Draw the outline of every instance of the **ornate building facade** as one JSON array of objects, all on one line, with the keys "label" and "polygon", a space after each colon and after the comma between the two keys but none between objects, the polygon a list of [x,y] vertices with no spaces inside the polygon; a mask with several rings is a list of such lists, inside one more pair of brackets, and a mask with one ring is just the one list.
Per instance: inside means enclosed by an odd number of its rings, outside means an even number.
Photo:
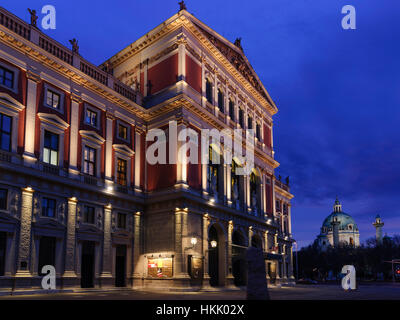
[{"label": "ornate building facade", "polygon": [[333,247],[337,247],[342,244],[348,245],[356,247],[360,246],[359,236],[359,230],[357,225],[352,217],[348,214],[342,211],[342,206],[338,199],[336,199],[333,209],[333,212],[325,219],[321,228],[321,232],[317,237],[317,242],[322,250],[326,250],[329,246]]},{"label": "ornate building facade", "polygon": [[[55,265],[58,288],[127,286],[140,287],[198,287],[246,285],[245,249],[250,246],[263,248],[268,282],[293,282],[291,218],[291,194],[288,184],[275,177],[274,171],[280,165],[274,158],[272,127],[277,108],[244,55],[239,40],[232,44],[183,9],[98,67],[80,57],[76,39],[72,41],[73,51],[42,33],[32,22],[28,24],[4,9],[0,11],[0,289],[40,287],[42,266]],[[199,133],[201,129],[250,128],[255,129],[254,148],[255,166],[249,176],[237,176],[231,171],[242,164],[238,162],[215,164],[149,164],[145,157],[147,148],[146,133],[153,128],[167,129],[170,121],[177,121],[178,131],[189,127]],[[230,150],[223,146],[214,152],[221,154]],[[209,152],[199,147],[199,154]]]}]

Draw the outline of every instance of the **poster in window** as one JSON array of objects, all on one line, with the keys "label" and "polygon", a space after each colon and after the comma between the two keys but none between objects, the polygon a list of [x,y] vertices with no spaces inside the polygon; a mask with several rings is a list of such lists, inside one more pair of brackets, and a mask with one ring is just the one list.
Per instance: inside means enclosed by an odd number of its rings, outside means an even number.
[{"label": "poster in window", "polygon": [[154,278],[168,278],[172,277],[172,258],[157,258],[155,259],[148,259],[148,276]]}]

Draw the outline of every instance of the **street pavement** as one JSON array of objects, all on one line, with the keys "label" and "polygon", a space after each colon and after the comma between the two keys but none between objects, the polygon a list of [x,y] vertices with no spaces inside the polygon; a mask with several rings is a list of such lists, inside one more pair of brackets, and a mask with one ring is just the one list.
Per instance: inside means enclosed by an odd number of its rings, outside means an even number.
[{"label": "street pavement", "polygon": [[[42,294],[28,295],[0,296],[0,300],[12,300],[16,299],[31,300],[241,300],[246,299],[246,292],[242,290],[236,291],[196,292],[179,292],[157,291],[125,290],[100,291],[96,290],[83,292]],[[298,285],[289,287],[283,286],[281,288],[273,287],[268,288],[271,300],[400,300],[400,283],[394,284],[379,284],[361,285],[354,291],[346,292],[338,285]]]}]

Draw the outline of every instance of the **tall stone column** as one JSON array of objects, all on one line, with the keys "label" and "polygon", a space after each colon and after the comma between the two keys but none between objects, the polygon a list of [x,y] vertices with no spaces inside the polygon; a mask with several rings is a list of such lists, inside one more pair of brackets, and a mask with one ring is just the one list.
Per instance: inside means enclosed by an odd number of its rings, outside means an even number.
[{"label": "tall stone column", "polygon": [[134,225],[133,238],[134,236],[133,243],[133,266],[132,270],[133,272],[132,276],[133,280],[133,284],[134,286],[138,286],[143,275],[143,263],[140,263],[141,249],[141,213],[137,211],[134,215]]},{"label": "tall stone column", "polygon": [[33,196],[34,190],[28,186],[28,188],[22,188],[21,211],[19,241],[17,267],[16,277],[30,277],[32,276],[30,268],[31,256],[31,251],[32,231],[31,233],[32,219]]},{"label": "tall stone column", "polygon": [[186,152],[178,152],[182,149],[180,148],[187,142],[180,141],[179,136],[182,131],[183,130],[187,129],[187,124],[183,119],[179,119],[178,122],[177,131],[178,137],[176,155],[177,153],[177,159],[176,157],[177,163],[176,167],[177,169],[177,185],[182,186],[187,186],[187,176],[188,160],[186,156]]},{"label": "tall stone column", "polygon": [[[264,252],[268,253],[269,251],[269,243],[268,236],[269,232],[267,229],[264,234]],[[265,260],[265,264],[266,276],[267,279],[270,279],[268,269],[268,262],[269,261]]]},{"label": "tall stone column", "polygon": [[24,164],[28,166],[33,166],[37,160],[34,153],[35,145],[35,133],[37,100],[37,84],[41,81],[40,76],[36,74],[29,70],[27,73],[28,82],[27,85],[27,90],[26,111],[25,118],[26,116],[25,125],[25,147],[23,155],[24,160]]},{"label": "tall stone column", "polygon": [[283,277],[281,278],[287,279],[287,274],[286,263],[287,259],[286,250],[286,245],[283,245],[283,249],[282,247],[283,253],[282,257],[283,271]]},{"label": "tall stone column", "polygon": [[234,286],[234,278],[232,272],[232,241],[233,225],[233,221],[229,221],[227,233],[228,237],[227,242],[227,255],[226,253],[227,259],[227,268],[228,266],[226,281],[227,286]]},{"label": "tall stone column", "polygon": [[142,192],[140,183],[141,175],[141,158],[146,156],[141,154],[141,142],[142,144],[141,138],[141,134],[144,132],[136,126],[135,129],[135,172],[134,176],[135,182],[134,181],[135,188],[135,192],[141,193]]},{"label": "tall stone column", "polygon": [[178,36],[177,45],[178,43],[178,80],[186,80],[186,57],[185,46],[187,42],[186,37],[186,36],[182,34]]},{"label": "tall stone column", "polygon": [[112,259],[111,250],[112,246],[111,231],[111,226],[112,210],[111,205],[106,205],[108,206],[104,206],[104,223],[103,244],[102,271],[100,276],[102,285],[111,285],[112,275]]},{"label": "tall stone column", "polygon": [[109,112],[107,112],[106,117],[107,118],[106,123],[106,132],[105,153],[105,176],[106,184],[111,187],[113,184],[112,177],[113,175],[112,160],[113,130],[113,126],[115,117]]},{"label": "tall stone column", "polygon": [[65,263],[65,268],[63,276],[65,283],[69,285],[72,284],[71,282],[77,277],[75,268],[76,250],[76,225],[77,203],[77,199],[74,197],[68,199],[68,206],[67,229],[66,240]]},{"label": "tall stone column", "polygon": [[292,230],[291,217],[291,204],[289,203],[287,204],[288,208],[288,217],[287,215],[288,223],[288,232],[291,238],[292,234]]},{"label": "tall stone column", "polygon": [[70,135],[70,153],[69,151],[70,158],[69,169],[69,173],[71,177],[78,176],[79,172],[77,166],[78,161],[77,157],[79,129],[79,103],[81,102],[81,98],[75,94],[71,94],[71,112]]},{"label": "tall stone column", "polygon": [[204,214],[203,216],[202,223],[202,229],[203,227],[202,235],[202,239],[203,251],[204,261],[203,280],[202,287],[205,288],[210,287],[209,265],[208,253],[209,251],[208,230],[209,220],[208,214]]},{"label": "tall stone column", "polygon": [[250,226],[248,230],[248,247],[251,247],[252,245],[252,237],[253,233],[252,226]]},{"label": "tall stone column", "polygon": [[207,100],[206,97],[206,89],[205,64],[206,59],[202,55],[201,59],[202,77],[202,98],[201,103],[202,101],[202,106],[205,107],[206,105]]},{"label": "tall stone column", "polygon": [[183,217],[184,213],[181,209],[177,209],[175,213],[175,243],[174,266],[174,279],[178,280],[177,286],[185,286],[189,285],[189,282],[184,280],[189,280],[189,275],[185,272],[184,267],[185,264],[183,260],[184,259],[183,248]]}]

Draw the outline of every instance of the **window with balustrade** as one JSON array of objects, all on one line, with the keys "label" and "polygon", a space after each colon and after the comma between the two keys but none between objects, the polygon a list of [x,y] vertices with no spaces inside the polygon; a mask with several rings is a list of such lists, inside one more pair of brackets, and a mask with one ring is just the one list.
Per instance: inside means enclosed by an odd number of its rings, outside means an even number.
[{"label": "window with balustrade", "polygon": [[84,151],[84,173],[89,175],[92,176],[96,176],[96,154],[97,150],[91,147],[87,146],[85,146]]},{"label": "window with balustrade", "polygon": [[229,116],[232,121],[235,121],[235,112],[234,107],[235,107],[234,103],[230,98],[229,103]]},{"label": "window with balustrade", "polygon": [[118,158],[117,161],[117,183],[122,186],[126,186],[127,184],[127,161],[123,159]]},{"label": "window with balustrade", "polygon": [[94,224],[95,222],[95,208],[90,206],[84,206],[83,217],[83,222],[89,224]]},{"label": "window with balustrade", "polygon": [[224,94],[222,90],[220,89],[218,89],[218,108],[220,112],[224,113]]},{"label": "window with balustrade", "polygon": [[58,165],[59,149],[59,135],[46,130],[45,129],[44,135],[44,139],[43,158],[43,162],[56,166]]}]

